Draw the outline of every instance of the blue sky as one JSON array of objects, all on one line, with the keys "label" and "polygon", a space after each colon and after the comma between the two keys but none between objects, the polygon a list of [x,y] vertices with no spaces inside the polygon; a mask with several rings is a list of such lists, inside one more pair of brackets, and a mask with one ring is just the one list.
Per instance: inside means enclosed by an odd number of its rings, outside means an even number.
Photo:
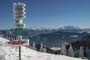
[{"label": "blue sky", "polygon": [[12,8],[13,10],[13,3],[16,2],[22,2],[26,4],[27,5],[26,8],[26,18],[24,20],[25,25],[26,23],[27,28],[59,28],[65,26],[70,26],[72,25],[80,27],[89,28],[90,28],[90,0],[0,0],[0,29],[6,28],[10,28],[14,27],[13,13]]}]

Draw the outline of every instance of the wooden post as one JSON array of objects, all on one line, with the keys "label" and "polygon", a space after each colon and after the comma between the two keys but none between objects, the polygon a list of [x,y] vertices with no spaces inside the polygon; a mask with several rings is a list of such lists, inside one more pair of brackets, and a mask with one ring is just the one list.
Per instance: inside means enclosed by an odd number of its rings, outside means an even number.
[{"label": "wooden post", "polygon": [[19,46],[19,60],[21,60],[21,46]]}]

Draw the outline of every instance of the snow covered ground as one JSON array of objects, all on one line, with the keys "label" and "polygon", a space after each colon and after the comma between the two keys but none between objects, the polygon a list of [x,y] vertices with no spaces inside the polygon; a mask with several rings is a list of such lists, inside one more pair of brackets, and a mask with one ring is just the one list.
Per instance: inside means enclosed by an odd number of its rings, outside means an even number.
[{"label": "snow covered ground", "polygon": [[[22,46],[21,50],[22,48],[22,60],[86,60],[88,59],[74,58],[61,55],[57,55],[45,53],[35,51],[26,47]],[[18,47],[9,45],[5,42],[8,42],[9,41],[5,39],[0,37],[0,60],[18,60]]]}]

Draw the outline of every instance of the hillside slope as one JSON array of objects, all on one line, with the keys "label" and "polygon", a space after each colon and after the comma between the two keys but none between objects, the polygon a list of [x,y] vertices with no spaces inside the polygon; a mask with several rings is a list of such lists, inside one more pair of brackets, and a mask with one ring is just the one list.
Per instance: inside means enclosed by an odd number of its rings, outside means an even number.
[{"label": "hillside slope", "polygon": [[[63,56],[63,55],[53,55],[54,54],[42,53],[42,52],[38,52],[31,49],[25,47],[26,47],[22,46],[22,60],[83,60],[83,59],[80,58],[72,58],[72,57]],[[0,60],[18,60],[18,47],[9,45],[6,43],[9,40],[6,40],[6,39],[0,37]],[[84,60],[85,60],[85,59]]]}]

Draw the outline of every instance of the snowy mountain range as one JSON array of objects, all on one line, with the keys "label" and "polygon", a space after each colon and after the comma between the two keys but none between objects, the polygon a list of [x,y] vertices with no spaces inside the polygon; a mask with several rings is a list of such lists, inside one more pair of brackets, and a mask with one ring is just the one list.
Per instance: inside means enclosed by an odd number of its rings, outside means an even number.
[{"label": "snowy mountain range", "polygon": [[[22,60],[89,60],[87,59],[75,58],[69,57],[62,55],[57,55],[51,54],[40,52],[38,52],[29,48],[22,46],[21,47],[22,52],[21,50],[22,54],[21,52],[22,55],[21,58],[22,56]],[[0,60],[18,60],[18,46],[12,46],[6,43],[10,40],[5,39],[0,37]]]}]

